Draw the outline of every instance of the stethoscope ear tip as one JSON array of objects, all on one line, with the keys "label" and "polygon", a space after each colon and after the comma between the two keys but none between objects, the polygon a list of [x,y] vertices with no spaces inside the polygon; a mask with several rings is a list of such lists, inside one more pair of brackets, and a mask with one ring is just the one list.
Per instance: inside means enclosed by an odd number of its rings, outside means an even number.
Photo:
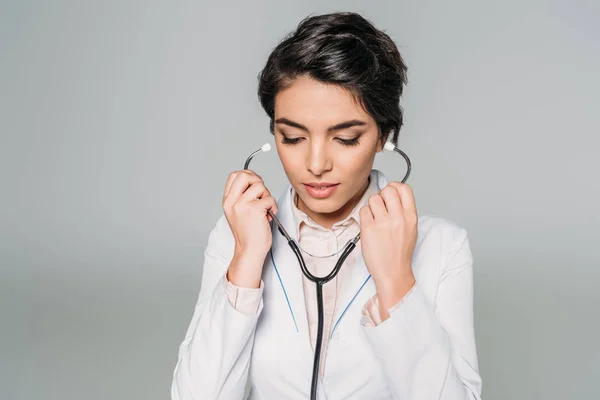
[{"label": "stethoscope ear tip", "polygon": [[270,143],[266,143],[262,145],[261,149],[263,152],[267,152],[271,150],[271,148],[272,148]]},{"label": "stethoscope ear tip", "polygon": [[394,151],[396,146],[391,142],[386,142],[384,146],[384,149],[390,151]]}]

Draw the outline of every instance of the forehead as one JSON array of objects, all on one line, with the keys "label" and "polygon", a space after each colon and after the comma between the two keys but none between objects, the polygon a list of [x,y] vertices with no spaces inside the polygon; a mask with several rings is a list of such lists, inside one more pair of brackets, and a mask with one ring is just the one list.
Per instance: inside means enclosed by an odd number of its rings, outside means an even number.
[{"label": "forehead", "polygon": [[338,85],[322,83],[308,77],[296,78],[286,89],[279,92],[275,98],[275,118],[284,117],[307,124],[330,124],[354,118],[363,120],[370,123],[374,122],[361,106],[350,91]]}]

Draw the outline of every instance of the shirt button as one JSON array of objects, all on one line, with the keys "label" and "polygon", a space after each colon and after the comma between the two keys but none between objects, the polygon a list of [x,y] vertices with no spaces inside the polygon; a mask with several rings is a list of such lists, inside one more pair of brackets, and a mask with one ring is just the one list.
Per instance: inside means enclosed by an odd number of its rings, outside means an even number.
[{"label": "shirt button", "polygon": [[332,245],[333,244],[329,243],[327,245],[327,250],[330,251],[332,250]]},{"label": "shirt button", "polygon": [[329,297],[325,297],[325,303],[328,304],[331,302],[332,298],[328,296]]}]

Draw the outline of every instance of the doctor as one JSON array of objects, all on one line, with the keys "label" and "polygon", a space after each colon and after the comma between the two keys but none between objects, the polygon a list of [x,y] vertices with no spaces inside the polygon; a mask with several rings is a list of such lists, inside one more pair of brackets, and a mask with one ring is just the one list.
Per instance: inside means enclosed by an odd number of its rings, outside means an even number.
[{"label": "doctor", "polygon": [[258,174],[248,170],[230,173],[225,186],[222,205],[224,213],[210,233],[206,249],[200,293],[192,319],[180,348],[171,389],[172,400],[255,399],[309,399],[317,323],[316,286],[305,278],[286,240],[272,226],[267,210],[273,211],[303,250],[308,269],[319,277],[329,273],[340,254],[331,256],[359,232],[362,237],[334,280],[324,285],[324,335],[317,392],[319,399],[481,400],[482,381],[479,375],[473,323],[473,262],[466,230],[446,219],[417,212],[413,190],[406,184],[390,181],[373,167],[374,158],[389,138],[396,144],[403,117],[399,102],[406,79],[406,67],[392,39],[356,13],[335,13],[308,17],[272,52],[260,77],[259,94],[263,108],[269,116],[279,158],[290,183],[276,202]]}]

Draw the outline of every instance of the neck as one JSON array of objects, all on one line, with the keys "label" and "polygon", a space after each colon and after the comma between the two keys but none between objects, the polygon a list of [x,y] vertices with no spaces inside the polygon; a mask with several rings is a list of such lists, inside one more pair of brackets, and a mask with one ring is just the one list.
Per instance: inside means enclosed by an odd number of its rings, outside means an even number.
[{"label": "neck", "polygon": [[346,218],[358,203],[369,186],[370,181],[370,177],[369,177],[358,192],[345,204],[339,209],[330,213],[318,213],[308,208],[296,192],[296,206],[318,224],[327,229],[331,229],[333,224]]}]

